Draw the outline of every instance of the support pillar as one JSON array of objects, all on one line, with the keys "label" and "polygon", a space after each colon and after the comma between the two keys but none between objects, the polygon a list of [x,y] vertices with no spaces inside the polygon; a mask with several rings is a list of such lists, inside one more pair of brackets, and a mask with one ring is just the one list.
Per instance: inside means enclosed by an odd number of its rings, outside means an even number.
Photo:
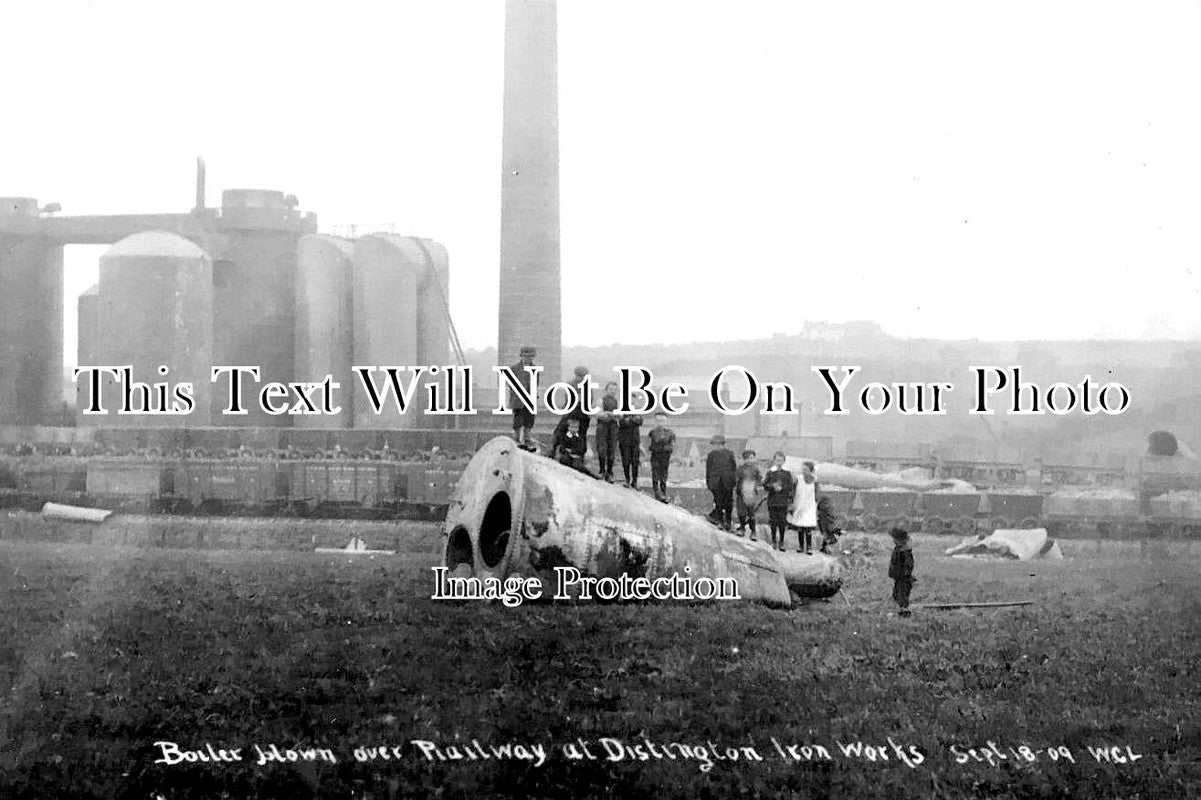
[{"label": "support pillar", "polygon": [[52,240],[36,236],[5,234],[0,237],[0,425],[43,425],[52,414],[60,410],[63,397],[63,247]]}]

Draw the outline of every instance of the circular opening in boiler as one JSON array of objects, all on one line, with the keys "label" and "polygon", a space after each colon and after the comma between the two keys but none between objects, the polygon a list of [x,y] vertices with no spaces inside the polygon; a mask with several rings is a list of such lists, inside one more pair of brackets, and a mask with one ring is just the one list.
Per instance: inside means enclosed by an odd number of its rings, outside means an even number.
[{"label": "circular opening in boiler", "polygon": [[475,565],[471,539],[466,528],[459,526],[452,531],[447,542],[444,561],[448,571],[453,573],[456,568],[464,564],[474,570]]},{"label": "circular opening in boiler", "polygon": [[509,496],[504,492],[498,492],[488,504],[479,530],[479,545],[483,562],[490,568],[495,567],[503,560],[510,540],[512,511]]}]

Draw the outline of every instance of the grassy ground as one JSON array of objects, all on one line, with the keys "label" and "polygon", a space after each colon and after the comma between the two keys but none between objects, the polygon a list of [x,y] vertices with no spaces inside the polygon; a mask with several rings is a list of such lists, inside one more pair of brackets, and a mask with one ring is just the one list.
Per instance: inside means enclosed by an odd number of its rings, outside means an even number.
[{"label": "grassy ground", "polygon": [[[946,541],[918,539],[915,601],[1037,599],[1031,608],[981,611],[919,611],[908,621],[890,615],[885,551],[878,539],[859,543],[846,596],[785,612],[737,603],[702,606],[520,606],[429,601],[435,556],[422,553],[375,559],[279,552],[170,550],[0,541],[0,797],[189,797],[587,796],[1024,797],[1184,797],[1201,793],[1197,623],[1201,616],[1200,558],[1184,549],[1089,550],[1054,566],[969,562],[938,556]],[[707,772],[699,759],[607,760],[602,737],[640,743],[753,748],[764,760],[715,761]],[[518,759],[426,761],[413,739],[447,745],[543,745],[549,757],[540,767]],[[161,764],[162,740],[190,750],[240,748],[241,762]],[[255,747],[327,748],[338,761],[257,764]],[[1087,748],[1105,743],[1143,755],[1131,764],[1098,764]],[[881,745],[889,760],[842,754],[837,743]],[[561,745],[583,739],[595,759],[569,760]],[[976,761],[988,741],[1009,758]],[[813,762],[781,758],[772,738]],[[817,744],[831,750],[830,761],[799,746]],[[893,742],[916,762],[913,768],[899,761]],[[1010,749],[1030,746],[1033,764]]]}]

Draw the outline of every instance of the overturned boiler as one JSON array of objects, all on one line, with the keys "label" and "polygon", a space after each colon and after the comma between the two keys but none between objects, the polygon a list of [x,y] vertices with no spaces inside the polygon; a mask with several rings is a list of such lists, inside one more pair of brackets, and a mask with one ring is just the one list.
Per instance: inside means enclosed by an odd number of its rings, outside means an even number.
[{"label": "overturned boiler", "polygon": [[595,480],[545,457],[523,451],[509,437],[497,437],[480,449],[466,468],[451,499],[445,523],[444,566],[452,573],[468,570],[478,578],[534,577],[554,587],[556,567],[572,567],[588,577],[620,579],[623,575],[651,580],[687,575],[692,581],[734,579],[740,598],[788,608],[792,602],[790,590],[804,597],[832,597],[842,584],[840,563],[828,555],[781,554],[763,542],[752,542],[717,529],[705,519],[630,489]]}]

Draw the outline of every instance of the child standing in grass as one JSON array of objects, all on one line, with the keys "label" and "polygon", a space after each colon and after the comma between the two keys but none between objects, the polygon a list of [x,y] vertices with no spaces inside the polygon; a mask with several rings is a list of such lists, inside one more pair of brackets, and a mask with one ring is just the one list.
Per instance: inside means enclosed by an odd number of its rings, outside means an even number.
[{"label": "child standing in grass", "polygon": [[894,549],[890,561],[888,576],[894,581],[893,598],[900,608],[899,615],[903,617],[909,617],[911,613],[909,609],[910,594],[913,583],[914,560],[908,532],[901,528],[895,527],[890,530],[890,534],[894,541]]}]

